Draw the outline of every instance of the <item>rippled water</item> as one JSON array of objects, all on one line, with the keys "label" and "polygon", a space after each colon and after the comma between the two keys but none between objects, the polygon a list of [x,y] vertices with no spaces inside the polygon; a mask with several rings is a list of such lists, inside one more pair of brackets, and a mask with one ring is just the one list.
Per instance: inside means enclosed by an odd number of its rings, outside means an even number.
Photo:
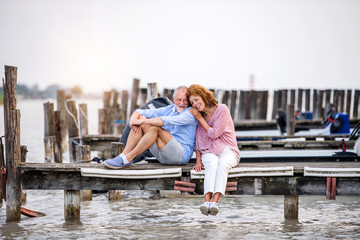
[{"label": "rippled water", "polygon": [[[360,197],[353,197],[337,196],[336,201],[326,200],[326,196],[299,196],[299,220],[284,220],[283,213],[283,196],[228,196],[221,200],[220,207],[220,213],[216,216],[205,216],[201,214],[198,208],[203,201],[202,196],[189,196],[181,198],[162,198],[158,199],[150,198],[152,194],[142,191],[122,191],[122,201],[107,201],[107,194],[95,194],[92,201],[81,202],[81,222],[65,223],[64,219],[63,196],[63,191],[40,191],[32,190],[27,192],[27,201],[24,207],[37,211],[43,212],[47,216],[36,218],[30,218],[23,216],[20,222],[6,223],[6,208],[4,202],[0,210],[0,223],[1,239],[168,239],[360,239]],[[21,111],[21,140],[23,144],[28,146],[28,161],[37,162],[43,159],[43,110],[42,101],[23,101],[18,103],[18,107]],[[97,110],[101,105],[101,99],[89,106],[89,113],[92,117],[95,127]],[[0,119],[0,129],[3,136],[3,119]],[[4,115],[1,107],[0,116]]]}]

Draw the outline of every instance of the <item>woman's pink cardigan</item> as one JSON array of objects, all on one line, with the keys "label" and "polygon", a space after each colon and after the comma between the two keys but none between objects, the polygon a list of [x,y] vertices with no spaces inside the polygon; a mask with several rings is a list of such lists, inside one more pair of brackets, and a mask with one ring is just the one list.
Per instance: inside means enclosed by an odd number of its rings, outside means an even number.
[{"label": "woman's pink cardigan", "polygon": [[227,145],[230,149],[236,153],[239,160],[240,158],[240,152],[237,144],[234,125],[228,107],[223,104],[219,104],[213,115],[208,123],[210,127],[206,133],[205,129],[198,123],[196,134],[196,147],[202,154],[207,153],[212,153],[219,156]]}]

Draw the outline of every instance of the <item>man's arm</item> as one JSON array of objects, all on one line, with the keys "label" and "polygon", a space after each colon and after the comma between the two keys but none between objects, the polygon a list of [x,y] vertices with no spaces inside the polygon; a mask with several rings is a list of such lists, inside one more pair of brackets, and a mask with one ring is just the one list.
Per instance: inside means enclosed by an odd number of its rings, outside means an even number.
[{"label": "man's arm", "polygon": [[170,125],[192,125],[197,124],[197,120],[194,117],[189,111],[189,109],[186,109],[184,112],[176,116],[162,116],[160,117],[162,121],[163,121],[165,126]]},{"label": "man's arm", "polygon": [[155,117],[157,118],[146,119],[148,118],[143,118],[134,120],[133,123],[134,125],[138,125],[139,126],[143,124],[148,124],[148,125],[161,127],[165,124],[164,123],[161,119],[160,117]]}]

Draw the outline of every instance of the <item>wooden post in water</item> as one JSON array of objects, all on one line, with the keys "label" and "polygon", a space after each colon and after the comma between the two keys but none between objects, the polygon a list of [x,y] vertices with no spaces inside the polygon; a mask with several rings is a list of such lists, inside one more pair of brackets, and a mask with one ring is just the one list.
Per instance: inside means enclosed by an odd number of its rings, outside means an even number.
[{"label": "wooden post in water", "polygon": [[130,111],[129,116],[131,116],[131,115],[134,111],[134,110],[138,108],[137,103],[137,101],[139,93],[139,88],[140,80],[138,79],[133,79],[133,86],[131,96]]},{"label": "wooden post in water", "polygon": [[225,90],[222,98],[222,103],[228,106],[229,110],[230,108],[230,102],[229,104],[230,98],[230,92],[227,90]]},{"label": "wooden post in water", "polygon": [[54,163],[57,161],[55,161],[57,154],[57,148],[55,132],[55,119],[54,104],[49,102],[47,102],[43,104],[44,108],[44,137],[45,157],[45,163]]},{"label": "wooden post in water", "polygon": [[21,220],[21,173],[18,167],[21,162],[20,133],[20,110],[16,109],[16,95],[17,73],[17,67],[5,66],[5,82],[3,78],[4,110],[4,122],[5,138],[6,168],[7,172],[6,191],[6,222],[17,221]]},{"label": "wooden post in water", "polygon": [[354,96],[353,113],[353,118],[358,118],[360,117],[359,114],[359,106],[360,90],[355,90]]},{"label": "wooden post in water", "polygon": [[148,83],[147,86],[147,101],[151,101],[150,100],[158,97],[158,92],[157,83],[155,82],[153,83]]},{"label": "wooden post in water", "polygon": [[273,94],[274,94],[273,97],[273,103],[272,114],[272,118],[270,119],[275,119],[277,115],[277,112],[280,107],[280,105],[279,100],[280,102],[280,96],[279,98],[280,92],[277,90],[275,90]]},{"label": "wooden post in water", "polygon": [[288,99],[287,94],[288,96],[288,90],[284,89],[279,91],[281,92],[281,93],[280,97],[281,95],[281,100],[280,105],[281,103],[280,107],[281,106],[280,108],[285,111],[286,111],[286,108],[288,104]]},{"label": "wooden post in water", "polygon": [[346,92],[346,101],[345,112],[349,114],[349,117],[351,117],[351,112],[350,108],[351,104],[352,90],[350,89],[349,88]]},{"label": "wooden post in water", "polygon": [[286,132],[288,136],[293,136],[295,132],[295,114],[294,105],[287,105],[286,112],[286,117],[287,115],[286,122]]},{"label": "wooden post in water", "polygon": [[[76,162],[92,161],[91,160],[91,153],[90,146],[88,145],[76,145]],[[80,190],[80,201],[88,201],[92,200],[92,190]]]},{"label": "wooden post in water", "polygon": [[339,90],[335,89],[334,88],[333,95],[333,105],[335,109],[336,112],[339,112],[339,106],[340,108],[339,104],[340,94]]},{"label": "wooden post in water", "polygon": [[80,136],[82,137],[86,135],[88,135],[88,111],[87,104],[83,103],[84,104],[79,104],[79,114],[80,132]]},{"label": "wooden post in water", "polygon": [[78,190],[64,190],[64,215],[65,221],[73,222],[72,221],[80,220],[80,191]]},{"label": "wooden post in water", "polygon": [[310,89],[306,89],[304,90],[305,92],[305,111],[309,111],[311,110],[310,107],[310,101],[311,103],[310,96]]},{"label": "wooden post in water", "polygon": [[236,90],[232,90],[231,93],[231,101],[230,112],[231,116],[233,119],[234,121],[236,117],[235,118],[235,113],[237,98],[237,92]]},{"label": "wooden post in water", "polygon": [[[55,113],[55,123],[56,135],[57,143],[61,152],[61,154],[64,153],[64,152],[68,145],[68,140],[67,119],[67,115],[65,107],[66,95],[64,90],[57,90],[57,110]],[[59,161],[62,162],[62,160]]]},{"label": "wooden post in water", "polygon": [[299,196],[297,195],[285,195],[284,198],[284,218],[287,219],[298,219],[298,202]]},{"label": "wooden post in water", "polygon": [[245,101],[246,103],[245,95],[245,91],[241,90],[240,93],[239,99],[238,112],[238,119],[241,120],[245,119]]},{"label": "wooden post in water", "polygon": [[99,109],[98,112],[99,119],[98,120],[98,133],[101,134],[106,134],[106,113],[105,109]]},{"label": "wooden post in water", "polygon": [[111,92],[104,92],[103,103],[103,109],[102,113],[105,114],[104,120],[105,124],[105,134],[113,134],[114,128],[113,122],[114,120],[114,113],[111,107],[111,102],[110,104],[111,96]]},{"label": "wooden post in water", "polygon": [[148,98],[147,93],[147,88],[141,88],[139,89],[140,95],[137,97],[139,98],[137,102],[138,104],[138,106],[140,106],[144,105],[147,101]]},{"label": "wooden post in water", "polygon": [[[111,151],[110,149],[111,158],[113,158],[117,156],[122,153],[122,152],[124,148],[124,144],[122,143],[116,142],[112,142],[111,145]],[[121,190],[109,190],[108,193],[108,200],[121,200]]]},{"label": "wooden post in water", "polygon": [[291,104],[295,106],[296,92],[296,90],[295,89],[291,89],[290,92],[290,103],[288,104]]},{"label": "wooden post in water", "polygon": [[124,120],[126,123],[126,119],[128,119],[129,118],[128,113],[128,102],[129,94],[127,90],[123,90],[121,94],[121,110],[123,113],[124,119],[120,119],[120,120]]},{"label": "wooden post in water", "polygon": [[345,96],[345,90],[339,90],[340,94],[339,109],[340,112],[344,112]]},{"label": "wooden post in water", "polygon": [[[0,170],[3,167],[5,167],[4,150],[3,140],[2,142],[2,140],[3,136],[0,136]],[[3,197],[1,187],[0,188],[0,208],[2,207],[2,203]]]},{"label": "wooden post in water", "polygon": [[168,99],[172,101],[173,99],[173,97],[174,89],[170,89],[164,88],[163,92],[163,96],[168,98]]},{"label": "wooden post in water", "polygon": [[[68,134],[69,138],[69,147],[70,163],[76,163],[76,147],[77,143],[73,142],[72,138],[79,137],[79,128],[78,113],[76,107],[76,103],[74,100],[66,101],[66,105],[69,112],[67,115]],[[80,219],[80,190],[64,190],[64,213],[65,221],[71,221]]]},{"label": "wooden post in water", "polygon": [[320,114],[320,107],[321,109],[320,102],[320,94],[319,90],[315,89],[313,89],[313,118],[316,119],[320,118],[321,117]]},{"label": "wooden post in water", "polygon": [[73,100],[71,100],[66,102],[69,113],[67,115],[68,135],[69,137],[69,147],[70,163],[75,163],[76,161],[76,150],[75,145],[78,144],[72,141],[75,141],[70,138],[74,138],[79,137],[79,130],[78,117],[78,113],[76,107],[76,102]]},{"label": "wooden post in water", "polygon": [[[58,110],[54,112],[55,120],[55,130],[56,148],[57,150],[55,158],[55,162],[58,163],[62,163],[62,155],[64,151],[65,148],[63,143],[63,139],[61,126],[62,116],[63,118],[62,113],[66,118],[66,112],[62,112],[62,110]],[[67,139],[67,134],[66,137],[65,139]],[[67,144],[65,145],[66,147],[67,145]],[[67,128],[66,129],[67,131]]]},{"label": "wooden post in water", "polygon": [[[327,106],[326,105],[331,104],[331,89],[326,89],[325,92],[325,104],[324,103],[325,107]],[[325,115],[326,113],[326,109],[325,110]]]},{"label": "wooden post in water", "polygon": [[298,93],[297,104],[297,111],[301,111],[300,112],[302,111],[303,101],[303,89],[298,89]]},{"label": "wooden post in water", "polygon": [[[20,146],[21,150],[20,149],[21,153],[21,162],[22,164],[26,163],[26,157],[28,150],[27,151],[27,146],[22,145]],[[21,195],[21,203],[24,204],[26,203],[27,194],[26,190],[22,190]]]}]

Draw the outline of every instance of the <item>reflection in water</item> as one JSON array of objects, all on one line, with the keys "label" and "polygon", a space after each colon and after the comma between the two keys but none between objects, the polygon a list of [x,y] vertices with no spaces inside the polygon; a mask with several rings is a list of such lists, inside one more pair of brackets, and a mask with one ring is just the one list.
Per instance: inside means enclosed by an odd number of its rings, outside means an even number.
[{"label": "reflection in water", "polygon": [[221,200],[220,207],[220,213],[216,216],[203,216],[198,209],[202,201],[202,196],[195,198],[162,198],[158,200],[147,198],[142,193],[137,194],[131,191],[122,191],[122,201],[107,201],[107,194],[95,194],[92,201],[81,202],[81,222],[64,223],[63,191],[36,191],[32,190],[28,192],[27,208],[46,213],[46,216],[37,218],[28,218],[23,216],[19,223],[5,223],[6,207],[0,208],[0,223],[1,237],[11,239],[18,238],[51,239],[55,238],[66,239],[93,239],[95,235],[97,239],[121,238],[130,239],[214,239],[277,239],[281,238],[294,239],[325,239],[329,238],[348,239],[360,238],[360,197],[337,197],[336,201],[325,200],[325,196],[299,196],[299,220],[283,220],[283,196],[229,196]]},{"label": "reflection in water", "polygon": [[2,224],[0,226],[0,231],[2,239],[3,239],[4,236],[4,239],[13,239],[17,237],[19,232],[23,232],[26,233],[27,231],[31,231],[30,229],[26,230],[22,227],[20,226],[18,222],[8,222],[10,223]]},{"label": "reflection in water", "polygon": [[[107,201],[107,194],[94,194],[93,201],[81,202],[81,222],[65,223],[64,218],[64,191],[44,191],[28,190],[26,208],[45,213],[46,217],[30,218],[22,216],[22,220],[17,223],[5,223],[6,209],[5,203],[0,209],[0,223],[1,239],[127,239],[267,239],[360,239],[360,197],[349,197],[337,196],[336,201],[327,201],[324,196],[299,196],[299,219],[295,221],[284,220],[283,212],[284,206],[284,196],[229,196],[221,200],[219,214],[215,216],[205,216],[200,213],[199,207],[203,200],[202,195],[198,198],[173,198],[151,199],[149,192],[122,191],[122,201]],[[21,143],[28,146],[28,161],[33,162],[40,162],[44,160],[43,139],[43,108],[42,101],[29,101],[20,103],[21,111]],[[97,110],[102,107],[102,99],[96,106],[89,101],[89,114],[91,119],[97,119]],[[0,117],[0,129],[4,126]],[[0,107],[0,116],[3,112]]]},{"label": "reflection in water", "polygon": [[296,219],[287,219],[282,222],[282,228],[283,228],[282,232],[285,233],[290,233],[288,234],[295,232],[301,232],[302,226],[302,224]]}]

